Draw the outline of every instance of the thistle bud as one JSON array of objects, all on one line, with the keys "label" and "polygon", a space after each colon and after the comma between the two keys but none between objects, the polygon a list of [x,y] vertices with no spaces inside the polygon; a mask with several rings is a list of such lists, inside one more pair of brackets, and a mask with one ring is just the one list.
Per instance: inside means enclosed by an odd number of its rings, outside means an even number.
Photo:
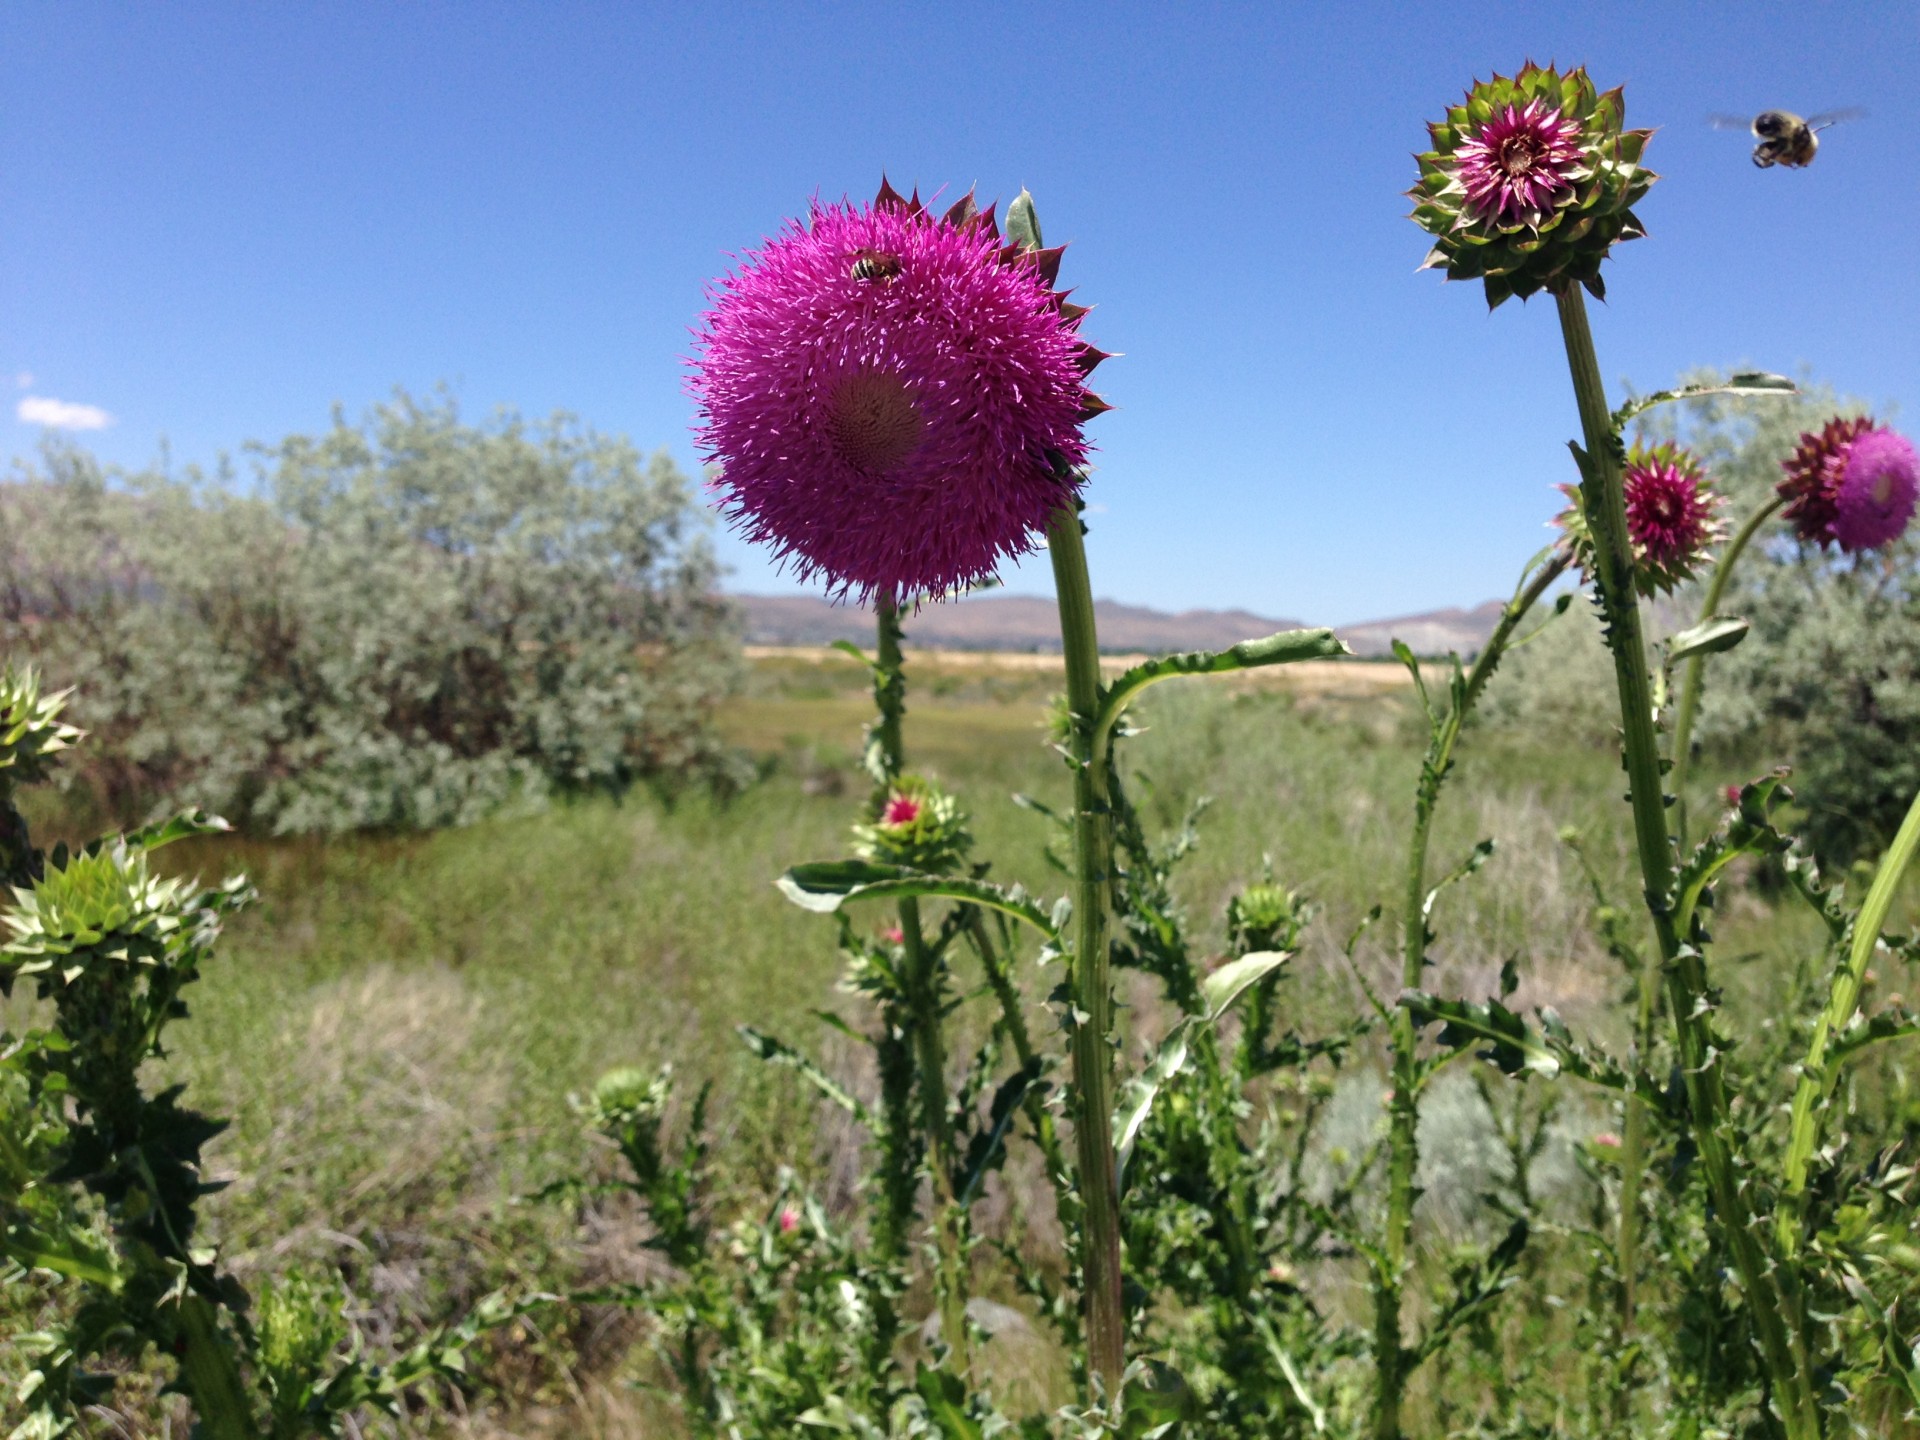
[{"label": "thistle bud", "polygon": [[1477,82],[1443,120],[1429,125],[1433,149],[1418,156],[1420,180],[1408,194],[1416,205],[1411,217],[1436,240],[1422,268],[1444,268],[1448,279],[1482,279],[1490,307],[1544,289],[1557,294],[1576,281],[1599,297],[1605,293],[1599,270],[1613,243],[1645,234],[1632,208],[1657,177],[1638,163],[1650,131],[1623,129],[1624,104],[1620,88],[1598,94],[1583,67],[1563,72],[1529,63],[1514,77]]}]

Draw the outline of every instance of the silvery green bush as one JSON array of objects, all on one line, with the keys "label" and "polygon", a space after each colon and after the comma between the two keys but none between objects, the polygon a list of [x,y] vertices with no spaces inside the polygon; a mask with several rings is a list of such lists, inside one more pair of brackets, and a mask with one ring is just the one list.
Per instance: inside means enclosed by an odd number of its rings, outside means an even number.
[{"label": "silvery green bush", "polygon": [[707,720],[732,679],[735,647],[688,482],[663,452],[646,460],[625,438],[602,436],[565,414],[533,424],[508,411],[479,426],[465,424],[451,398],[397,395],[356,424],[337,411],[327,432],[249,447],[250,484],[224,464],[218,473],[110,472],[81,450],[51,446],[0,489],[0,650],[32,660],[53,685],[87,679],[73,716],[94,735],[92,781],[109,807],[125,815],[159,803],[214,808],[252,827],[282,833],[453,825],[569,792],[615,791],[647,776],[726,775],[729,763]]}]

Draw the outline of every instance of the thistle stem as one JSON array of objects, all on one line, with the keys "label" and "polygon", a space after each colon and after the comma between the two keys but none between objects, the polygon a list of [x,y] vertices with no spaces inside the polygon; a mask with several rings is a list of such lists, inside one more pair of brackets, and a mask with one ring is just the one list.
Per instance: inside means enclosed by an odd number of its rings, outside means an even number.
[{"label": "thistle stem", "polygon": [[1730,1141],[1732,1125],[1721,1060],[1709,1031],[1713,1003],[1700,950],[1681,943],[1674,916],[1675,854],[1666,819],[1666,805],[1651,686],[1625,511],[1622,461],[1580,289],[1570,282],[1555,295],[1583,433],[1581,494],[1593,540],[1593,575],[1615,669],[1623,732],[1624,757],[1643,892],[1660,954],[1689,1105],[1691,1125],[1718,1222],[1747,1299],[1747,1307],[1771,1382],[1772,1398],[1789,1440],[1819,1440],[1821,1427],[1799,1322],[1788,1318],[1771,1263],[1754,1232],[1747,1196],[1737,1181]]},{"label": "thistle stem", "polygon": [[[906,897],[896,903],[904,953],[903,986],[917,1069],[921,1127],[927,1138],[934,1235],[939,1262],[938,1289],[943,1338],[960,1370],[968,1368],[964,1247],[952,1191],[954,1145],[946,1080],[940,993],[935,957],[926,944],[918,898]],[[898,607],[889,596],[876,602],[876,662],[874,688],[877,717],[871,736],[873,752],[868,763],[881,799],[904,767],[903,722],[906,690]],[[905,1217],[898,1217],[897,1234],[905,1234]],[[895,1103],[895,1115],[909,1107]]]},{"label": "thistle stem", "polygon": [[[1634,1327],[1637,1309],[1641,1195],[1645,1176],[1649,1115],[1647,1107],[1636,1095],[1627,1097],[1621,1150],[1622,1175],[1616,1245],[1616,1270],[1619,1277],[1618,1334],[1623,1343]],[[1658,979],[1653,966],[1643,963],[1635,978],[1637,1006],[1633,1058],[1637,1064],[1643,1064],[1652,1051],[1653,1035],[1657,1015]]]},{"label": "thistle stem", "polygon": [[[1689,841],[1687,783],[1691,762],[1691,740],[1703,680],[1704,655],[1693,655],[1685,663],[1678,695],[1672,751],[1672,782],[1675,796],[1673,829],[1683,850]],[[1785,504],[1785,497],[1776,494],[1756,510],[1733,536],[1712,570],[1697,622],[1703,625],[1715,617],[1734,565],[1763,524]]]},{"label": "thistle stem", "polygon": [[[1644,1180],[1649,1118],[1644,1101],[1628,1098],[1622,1147],[1622,1176],[1616,1264],[1620,1279],[1619,1321],[1622,1339],[1633,1330],[1636,1311],[1641,1192]],[[1688,785],[1692,756],[1692,735],[1702,688],[1705,656],[1696,654],[1685,661],[1678,693],[1673,741],[1671,746],[1674,832],[1683,851],[1690,839]],[[1734,566],[1762,525],[1782,507],[1785,498],[1775,495],[1755,511],[1735,533],[1713,568],[1696,623],[1705,624],[1716,616]],[[1637,977],[1639,1002],[1635,1036],[1637,1058],[1644,1060],[1651,1050],[1657,995],[1656,976],[1644,973]]]},{"label": "thistle stem", "polygon": [[[1389,1109],[1387,1210],[1382,1263],[1374,1285],[1376,1390],[1373,1423],[1374,1440],[1397,1440],[1402,1432],[1402,1405],[1411,1356],[1402,1343],[1401,1317],[1406,1257],[1418,1163],[1418,1097],[1421,1084],[1416,1026],[1409,1010],[1397,1009],[1392,1020],[1393,1088]],[[1415,824],[1408,859],[1402,934],[1402,984],[1408,990],[1421,987],[1430,935],[1427,925],[1426,876],[1432,821],[1464,722],[1490,679],[1520,622],[1567,567],[1567,558],[1556,553],[1510,600],[1493,632],[1467,672],[1464,688],[1444,718],[1432,723],[1416,796]]]},{"label": "thistle stem", "polygon": [[1107,906],[1113,859],[1113,831],[1107,779],[1108,755],[1097,751],[1094,738],[1102,690],[1095,619],[1081,523],[1075,507],[1056,511],[1048,530],[1049,551],[1055,577],[1072,726],[1071,757],[1074,773],[1074,836],[1072,984],[1074,1011],[1071,1033],[1075,1136],[1083,1217],[1082,1257],[1089,1372],[1109,1403],[1118,1393],[1124,1368],[1124,1311],[1122,1305],[1118,1185],[1112,1130],[1111,990]]},{"label": "thistle stem", "polygon": [[218,1328],[217,1311],[211,1302],[196,1294],[187,1294],[178,1302],[183,1344],[181,1360],[184,1387],[191,1395],[200,1429],[213,1440],[254,1440],[258,1434],[251,1405],[232,1350]]},{"label": "thistle stem", "polygon": [[1809,1165],[1820,1134],[1820,1116],[1837,1080],[1837,1070],[1828,1064],[1828,1049],[1832,1036],[1845,1030],[1855,1015],[1867,972],[1888,912],[1904,876],[1920,851],[1920,794],[1916,796],[1893,843],[1884,856],[1853,925],[1847,962],[1835,971],[1827,1005],[1816,1022],[1792,1100],[1788,1147],[1784,1162],[1782,1203],[1776,1219],[1776,1245],[1789,1260],[1797,1254],[1802,1235]]}]

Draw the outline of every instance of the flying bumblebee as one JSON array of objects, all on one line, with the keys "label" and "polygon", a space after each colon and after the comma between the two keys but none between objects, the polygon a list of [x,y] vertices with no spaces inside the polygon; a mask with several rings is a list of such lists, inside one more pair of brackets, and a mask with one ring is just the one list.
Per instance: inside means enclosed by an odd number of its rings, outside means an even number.
[{"label": "flying bumblebee", "polygon": [[1813,161],[1819,145],[1818,133],[1835,124],[1861,116],[1865,112],[1858,109],[1843,109],[1805,118],[1784,110],[1767,110],[1750,119],[1727,115],[1714,115],[1710,120],[1717,128],[1749,131],[1757,141],[1752,154],[1753,163],[1762,169],[1777,165],[1802,169]]}]

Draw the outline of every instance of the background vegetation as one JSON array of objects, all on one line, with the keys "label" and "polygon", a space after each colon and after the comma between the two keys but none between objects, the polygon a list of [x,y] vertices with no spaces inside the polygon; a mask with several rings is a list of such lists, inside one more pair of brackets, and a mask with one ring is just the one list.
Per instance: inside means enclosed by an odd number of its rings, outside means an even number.
[{"label": "background vegetation", "polygon": [[627,440],[601,436],[564,414],[531,426],[510,412],[471,427],[446,396],[419,402],[403,393],[356,425],[337,413],[328,432],[248,448],[251,474],[106,473],[81,450],[53,446],[0,491],[0,652],[66,686],[85,676],[71,715],[92,734],[84,782],[106,814],[198,804],[255,830],[286,834],[459,825],[506,807],[536,809],[555,793],[616,792],[643,777],[717,775],[724,767],[707,721],[736,664],[689,485],[663,453],[645,461]]}]

